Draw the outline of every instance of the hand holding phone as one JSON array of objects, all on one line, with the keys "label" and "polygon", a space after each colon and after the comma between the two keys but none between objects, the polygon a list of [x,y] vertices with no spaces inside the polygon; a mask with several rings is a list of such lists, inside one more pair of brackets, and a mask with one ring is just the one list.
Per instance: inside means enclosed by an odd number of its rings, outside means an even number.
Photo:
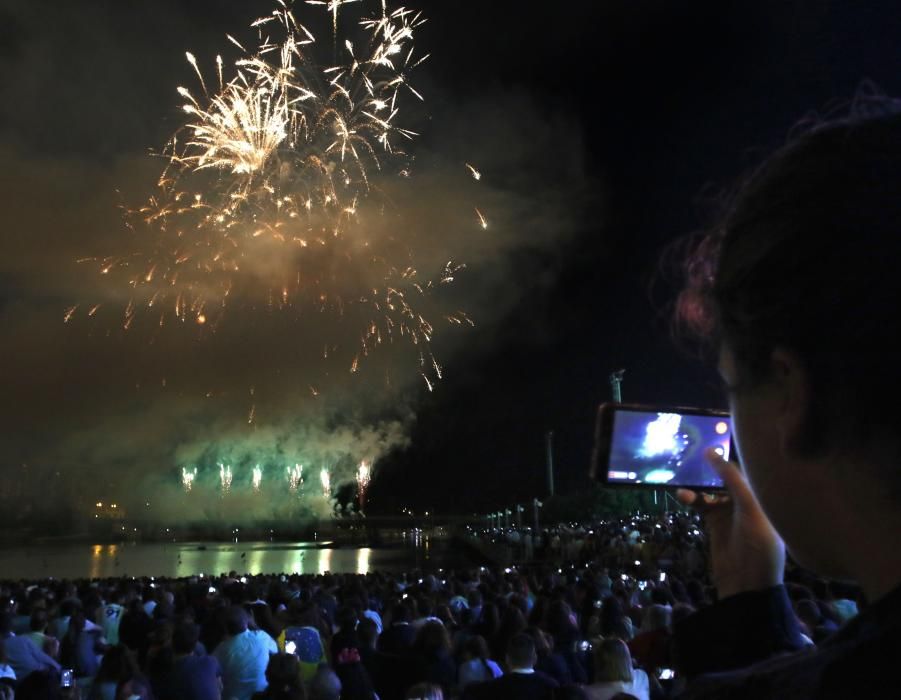
[{"label": "hand holding phone", "polygon": [[705,455],[711,466],[720,476],[728,493],[723,495],[700,494],[691,490],[681,489],[676,492],[677,499],[685,505],[693,507],[703,516],[705,530],[709,539],[713,581],[721,599],[741,592],[765,589],[782,583],[785,560],[784,543],[767,518],[736,463],[728,462],[710,449]]},{"label": "hand holding phone", "polygon": [[60,687],[65,688],[69,688],[73,687],[74,683],[74,670],[70,668],[68,669],[62,669],[60,677]]}]

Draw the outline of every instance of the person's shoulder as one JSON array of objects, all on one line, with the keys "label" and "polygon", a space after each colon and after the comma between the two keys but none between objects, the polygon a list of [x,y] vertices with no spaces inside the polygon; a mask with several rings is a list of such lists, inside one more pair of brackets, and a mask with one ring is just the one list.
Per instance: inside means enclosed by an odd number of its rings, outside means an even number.
[{"label": "person's shoulder", "polygon": [[560,684],[554,678],[542,671],[537,670],[530,676],[537,681],[554,688],[559,687]]}]

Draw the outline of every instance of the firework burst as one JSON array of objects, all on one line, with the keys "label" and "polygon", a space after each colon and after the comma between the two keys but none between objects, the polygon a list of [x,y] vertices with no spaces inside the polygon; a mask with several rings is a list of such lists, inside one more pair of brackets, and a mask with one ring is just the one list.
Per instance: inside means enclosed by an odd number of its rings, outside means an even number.
[{"label": "firework burst", "polygon": [[[437,288],[452,281],[462,265],[449,261],[437,275],[423,279],[412,262],[412,252],[389,231],[398,223],[384,213],[387,204],[373,178],[401,178],[410,171],[403,146],[417,135],[400,122],[402,104],[423,99],[409,81],[409,74],[427,57],[417,54],[412,38],[425,19],[417,11],[387,8],[383,0],[375,14],[366,15],[364,2],[352,0],[307,1],[305,10],[328,12],[333,35],[322,42],[295,15],[292,3],[280,2],[274,12],[253,22],[257,43],[252,50],[228,35],[240,53],[228,78],[222,56],[216,56],[216,79],[206,79],[195,55],[185,54],[198,79],[199,91],[179,86],[186,122],[161,153],[168,160],[155,192],[142,208],[126,211],[126,222],[138,236],[142,249],[130,255],[93,258],[102,274],[120,278],[131,290],[120,324],[129,330],[140,315],[159,328],[176,319],[215,333],[229,308],[280,310],[308,320],[323,312],[357,324],[356,341],[346,349],[346,367],[356,373],[361,361],[382,344],[403,341],[416,347],[421,373],[429,388],[441,372],[430,348],[435,327],[416,307]],[[343,27],[348,4],[362,13],[343,40],[339,34],[339,9]],[[442,313],[450,324],[473,324],[464,312]],[[65,310],[67,323],[78,310],[77,305]],[[482,175],[469,163],[465,164],[476,180]],[[480,226],[487,227],[486,218],[477,210]],[[332,59],[327,62],[316,60],[323,52]]]}]

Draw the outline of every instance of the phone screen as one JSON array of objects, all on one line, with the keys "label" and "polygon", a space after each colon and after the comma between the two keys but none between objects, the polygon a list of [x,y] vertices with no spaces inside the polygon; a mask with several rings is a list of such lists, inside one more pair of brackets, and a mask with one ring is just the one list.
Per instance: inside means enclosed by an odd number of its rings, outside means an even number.
[{"label": "phone screen", "polygon": [[[606,481],[612,484],[630,484],[654,486],[723,489],[723,482],[708,463],[704,455],[707,448],[715,448],[724,458],[729,459],[732,428],[729,415],[714,412],[668,409],[655,409],[651,407],[613,407],[609,405],[601,408],[613,414],[604,416],[605,446],[607,450]],[[597,465],[598,470],[604,469],[604,465]]]},{"label": "phone screen", "polygon": [[287,654],[296,654],[296,643],[293,641],[286,641],[285,646],[285,650]]},{"label": "phone screen", "polygon": [[74,678],[74,669],[63,669],[61,672],[60,681],[60,685],[65,688],[72,687]]}]

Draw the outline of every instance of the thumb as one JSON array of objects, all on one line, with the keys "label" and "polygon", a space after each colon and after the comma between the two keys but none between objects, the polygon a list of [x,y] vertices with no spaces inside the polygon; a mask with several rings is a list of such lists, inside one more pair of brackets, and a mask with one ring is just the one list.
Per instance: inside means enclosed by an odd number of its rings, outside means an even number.
[{"label": "thumb", "polygon": [[738,467],[738,463],[725,460],[714,448],[708,448],[705,452],[706,459],[723,481],[725,487],[734,501],[742,507],[756,507],[756,499],[751,491],[750,486]]}]

